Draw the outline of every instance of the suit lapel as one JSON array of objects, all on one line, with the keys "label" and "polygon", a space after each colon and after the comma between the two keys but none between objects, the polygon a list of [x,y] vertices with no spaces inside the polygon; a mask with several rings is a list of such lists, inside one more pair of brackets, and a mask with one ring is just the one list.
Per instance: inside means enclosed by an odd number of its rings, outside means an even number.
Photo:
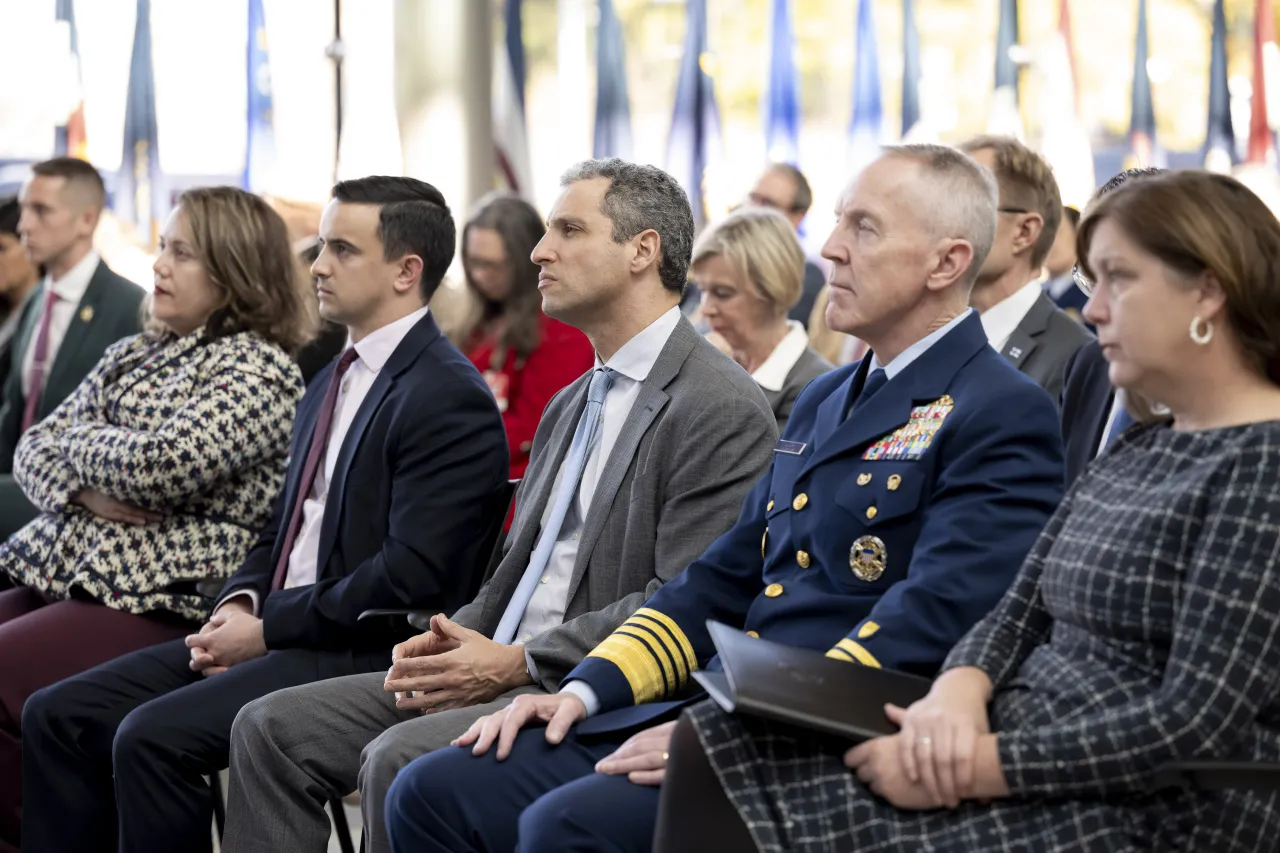
[{"label": "suit lapel", "polygon": [[40,309],[45,298],[46,287],[43,282],[34,289],[24,302],[24,313],[22,317],[21,324],[14,339],[13,360],[12,364],[18,371],[22,371],[26,352],[31,344],[39,321]]},{"label": "suit lapel", "polygon": [[1056,306],[1045,293],[1041,292],[1008,340],[1001,353],[1013,366],[1021,370],[1024,363],[1039,345],[1039,339],[1047,330],[1049,321]]},{"label": "suit lapel", "polygon": [[90,331],[99,320],[98,314],[105,308],[101,304],[106,286],[106,265],[100,260],[86,290],[75,310],[44,384],[45,388],[54,387],[69,370],[81,375],[89,371],[76,368],[82,364],[85,349],[89,344]]}]

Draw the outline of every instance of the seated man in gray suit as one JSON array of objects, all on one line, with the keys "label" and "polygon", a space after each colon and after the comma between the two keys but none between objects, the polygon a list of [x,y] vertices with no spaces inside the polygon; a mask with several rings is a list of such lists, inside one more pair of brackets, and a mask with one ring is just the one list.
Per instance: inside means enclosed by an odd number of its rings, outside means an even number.
[{"label": "seated man in gray suit", "polygon": [[596,349],[596,368],[553,398],[539,424],[504,558],[476,599],[449,618],[435,616],[429,631],[395,648],[390,673],[336,679],[275,693],[242,709],[232,732],[226,851],[325,851],[330,834],[325,800],[361,788],[367,850],[375,853],[390,850],[383,823],[385,794],[399,769],[420,755],[446,746],[476,719],[504,706],[521,694],[554,692],[562,678],[662,585],[671,580],[733,523],[750,488],[768,467],[777,435],[770,407],[750,375],[698,335],[678,310],[691,253],[694,224],[687,198],[676,182],[663,171],[614,159],[581,163],[566,173],[544,237],[533,252],[546,314],[583,330]]},{"label": "seated man in gray suit", "polygon": [[1059,190],[1050,165],[1034,152],[1010,137],[980,136],[958,146],[995,175],[1000,193],[995,241],[972,290],[971,304],[979,313],[990,344],[1020,370],[1046,389],[1056,402],[1059,398],[1066,364],[1073,354],[1094,336],[1055,305],[1040,283],[1041,267],[1053,243],[1063,215]]},{"label": "seated man in gray suit", "polygon": [[11,365],[0,389],[0,541],[39,515],[11,476],[17,441],[30,425],[42,419],[68,397],[114,342],[140,331],[140,306],[145,291],[110,270],[93,248],[93,235],[105,204],[105,188],[95,167],[76,158],[62,157],[34,164],[31,177],[21,189],[18,231],[30,261],[44,269],[44,277],[23,303],[13,341]]}]

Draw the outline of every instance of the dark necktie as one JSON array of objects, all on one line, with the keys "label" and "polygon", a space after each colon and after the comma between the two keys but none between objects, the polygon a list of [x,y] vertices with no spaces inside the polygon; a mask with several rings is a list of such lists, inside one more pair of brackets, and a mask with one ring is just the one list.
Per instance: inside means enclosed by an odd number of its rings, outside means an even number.
[{"label": "dark necktie", "polygon": [[883,368],[877,368],[868,375],[861,390],[848,409],[846,419],[851,416],[860,408],[879,390],[888,382],[888,377]]},{"label": "dark necktie", "polygon": [[295,496],[295,502],[290,513],[286,536],[275,571],[272,584],[272,590],[282,589],[286,578],[292,550],[301,525],[304,505],[310,494],[318,469],[324,457],[337,400],[343,376],[358,357],[357,351],[352,346],[342,354],[335,367],[319,413]]}]

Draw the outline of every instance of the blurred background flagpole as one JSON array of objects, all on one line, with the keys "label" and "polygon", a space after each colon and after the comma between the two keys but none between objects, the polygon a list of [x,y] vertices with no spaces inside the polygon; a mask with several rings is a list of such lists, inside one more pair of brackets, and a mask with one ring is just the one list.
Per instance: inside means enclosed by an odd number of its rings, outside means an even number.
[{"label": "blurred background flagpole", "polygon": [[527,139],[525,108],[526,62],[523,38],[522,0],[505,0],[504,9],[505,34],[503,47],[493,53],[492,104],[492,122],[495,158],[499,176],[510,190],[532,201],[534,197],[532,170]]},{"label": "blurred background flagpole", "polygon": [[769,73],[764,97],[766,161],[797,164],[799,159],[800,100],[798,76],[794,60],[795,47],[790,4],[789,0],[772,0],[770,55]]},{"label": "blurred background flagpole", "polygon": [[275,148],[273,126],[273,100],[263,0],[248,0],[247,97],[247,129],[244,171],[242,177],[242,186],[247,190],[260,193],[267,190],[275,164]]},{"label": "blurred background flagpole", "polygon": [[852,111],[848,135],[847,168],[850,175],[856,174],[878,155],[883,136],[883,114],[877,44],[872,0],[859,0],[855,30],[855,52]]},{"label": "blurred background flagpole", "polygon": [[78,35],[73,0],[56,0],[56,20],[65,24],[68,33],[70,57],[74,75],[74,103],[64,122],[55,128],[55,156],[70,156],[86,159],[87,149],[84,109],[82,65],[79,52]]},{"label": "blurred background flagpole", "polygon": [[611,0],[599,0],[599,19],[597,31],[597,89],[593,149],[593,157],[599,159],[618,157],[629,160],[633,158],[633,142],[626,68],[624,35]]},{"label": "blurred background flagpole", "polygon": [[679,69],[673,116],[666,151],[666,170],[677,179],[688,195],[696,227],[699,231],[709,219],[705,184],[708,166],[721,155],[721,127],[712,78],[707,71],[709,65],[706,0],[688,0],[686,7],[686,29],[681,64]]},{"label": "blurred background flagpole", "polygon": [[1271,101],[1280,97],[1276,77],[1278,61],[1273,10],[1271,0],[1257,0],[1255,9],[1253,86],[1247,160],[1251,164],[1276,165],[1276,155],[1272,122],[1280,117],[1273,114]]},{"label": "blurred background flagpole", "polygon": [[919,35],[915,12],[915,0],[902,0],[903,24],[903,69],[901,103],[901,137],[903,141],[911,141],[912,134],[921,118],[920,93],[921,65]]},{"label": "blurred background flagpole", "polygon": [[1040,151],[1053,168],[1064,204],[1082,209],[1096,187],[1092,147],[1088,133],[1079,117],[1069,0],[1059,0],[1059,26],[1037,66],[1043,78],[1042,95],[1040,99],[1041,119]]},{"label": "blurred background flagpole", "polygon": [[1228,86],[1226,38],[1227,34],[1224,4],[1224,0],[1214,0],[1210,53],[1209,90],[1207,116],[1207,129],[1203,155],[1205,169],[1229,174],[1236,160],[1235,136],[1232,123],[1230,97]]},{"label": "blurred background flagpole", "polygon": [[994,77],[994,90],[988,118],[988,133],[1011,136],[1021,139],[1024,133],[1019,108],[1019,65],[1014,54],[1019,50],[1019,34],[1017,0],[1000,0],[1000,13],[997,36]]},{"label": "blurred background flagpole", "polygon": [[114,195],[115,208],[120,219],[134,223],[140,236],[155,246],[161,217],[168,211],[160,167],[151,35],[150,0],[137,0],[135,30],[128,81],[125,113],[122,160]]},{"label": "blurred background flagpole", "polygon": [[1131,122],[1128,140],[1129,154],[1124,163],[1125,168],[1144,167],[1165,167],[1164,158],[1157,139],[1156,126],[1148,69],[1148,45],[1147,0],[1139,0],[1137,32],[1135,42],[1134,65],[1131,100]]}]

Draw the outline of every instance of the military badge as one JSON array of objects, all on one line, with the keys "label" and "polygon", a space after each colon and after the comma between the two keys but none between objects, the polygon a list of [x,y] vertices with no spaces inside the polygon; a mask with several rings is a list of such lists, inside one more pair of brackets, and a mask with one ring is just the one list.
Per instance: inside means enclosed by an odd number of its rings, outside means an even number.
[{"label": "military badge", "polygon": [[849,558],[850,568],[859,579],[868,582],[873,582],[879,579],[883,574],[886,566],[887,552],[884,542],[876,536],[863,536],[854,542],[851,548]]},{"label": "military badge", "polygon": [[932,402],[912,409],[907,423],[875,442],[864,452],[863,459],[868,461],[889,460],[917,460],[928,450],[934,437],[954,407],[954,401],[948,394]]}]

